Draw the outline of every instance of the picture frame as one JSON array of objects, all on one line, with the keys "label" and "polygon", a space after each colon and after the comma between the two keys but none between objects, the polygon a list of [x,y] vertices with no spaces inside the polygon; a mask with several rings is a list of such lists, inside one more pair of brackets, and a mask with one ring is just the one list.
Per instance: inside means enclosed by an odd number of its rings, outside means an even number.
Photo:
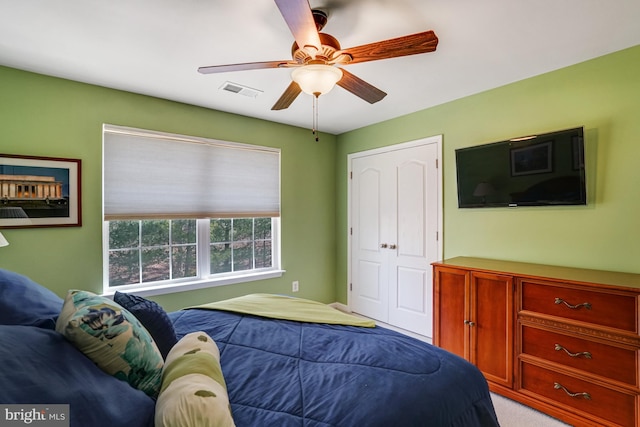
[{"label": "picture frame", "polygon": [[511,175],[514,176],[547,173],[553,172],[553,162],[552,153],[553,141],[547,141],[542,143],[527,146],[519,148],[513,148],[510,153],[511,157]]},{"label": "picture frame", "polygon": [[77,159],[31,156],[7,154],[0,154],[0,229],[7,228],[21,228],[44,227],[82,226],[81,207],[81,160]]}]

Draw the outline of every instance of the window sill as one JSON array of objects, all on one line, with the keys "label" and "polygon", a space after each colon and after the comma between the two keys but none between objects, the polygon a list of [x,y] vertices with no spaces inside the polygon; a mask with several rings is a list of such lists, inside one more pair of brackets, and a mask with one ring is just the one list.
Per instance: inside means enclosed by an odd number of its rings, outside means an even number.
[{"label": "window sill", "polygon": [[251,273],[243,275],[236,275],[232,277],[226,277],[211,279],[211,278],[178,283],[174,283],[162,285],[154,285],[135,287],[126,286],[121,289],[115,287],[104,293],[103,296],[112,296],[117,291],[133,293],[143,297],[189,291],[248,282],[268,279],[280,277],[285,273],[285,270],[272,270],[264,272]]}]

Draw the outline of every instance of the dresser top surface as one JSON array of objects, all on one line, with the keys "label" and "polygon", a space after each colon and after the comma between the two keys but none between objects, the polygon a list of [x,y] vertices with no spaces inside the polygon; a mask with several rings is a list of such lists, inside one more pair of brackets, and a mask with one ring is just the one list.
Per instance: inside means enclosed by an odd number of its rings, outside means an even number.
[{"label": "dresser top surface", "polygon": [[456,257],[433,263],[435,265],[463,268],[471,270],[477,270],[502,274],[509,274],[517,276],[535,277],[603,285],[617,287],[630,288],[640,291],[640,274],[599,270],[568,267],[500,260],[470,257]]}]

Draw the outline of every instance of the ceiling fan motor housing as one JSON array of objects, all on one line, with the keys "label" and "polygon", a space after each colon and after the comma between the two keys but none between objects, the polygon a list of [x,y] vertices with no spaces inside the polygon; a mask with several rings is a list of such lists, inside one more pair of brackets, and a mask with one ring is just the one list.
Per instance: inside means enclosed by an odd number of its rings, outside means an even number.
[{"label": "ceiling fan motor housing", "polygon": [[301,64],[305,64],[312,60],[320,60],[324,62],[328,61],[333,58],[335,53],[341,49],[339,42],[335,37],[325,33],[318,33],[321,44],[320,51],[309,46],[300,48],[296,42],[293,43],[292,48],[292,56],[295,61]]}]

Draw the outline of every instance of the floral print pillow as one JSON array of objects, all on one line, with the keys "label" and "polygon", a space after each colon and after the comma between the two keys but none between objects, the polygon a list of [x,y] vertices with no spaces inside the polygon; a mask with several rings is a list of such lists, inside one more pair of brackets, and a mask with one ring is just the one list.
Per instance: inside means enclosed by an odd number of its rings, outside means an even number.
[{"label": "floral print pillow", "polygon": [[151,336],[134,315],[110,299],[86,291],[70,290],[66,296],[62,310],[56,324],[56,331],[62,334],[82,352],[104,371],[128,383],[133,387],[141,390],[153,398],[157,397],[161,386],[163,358]]}]

